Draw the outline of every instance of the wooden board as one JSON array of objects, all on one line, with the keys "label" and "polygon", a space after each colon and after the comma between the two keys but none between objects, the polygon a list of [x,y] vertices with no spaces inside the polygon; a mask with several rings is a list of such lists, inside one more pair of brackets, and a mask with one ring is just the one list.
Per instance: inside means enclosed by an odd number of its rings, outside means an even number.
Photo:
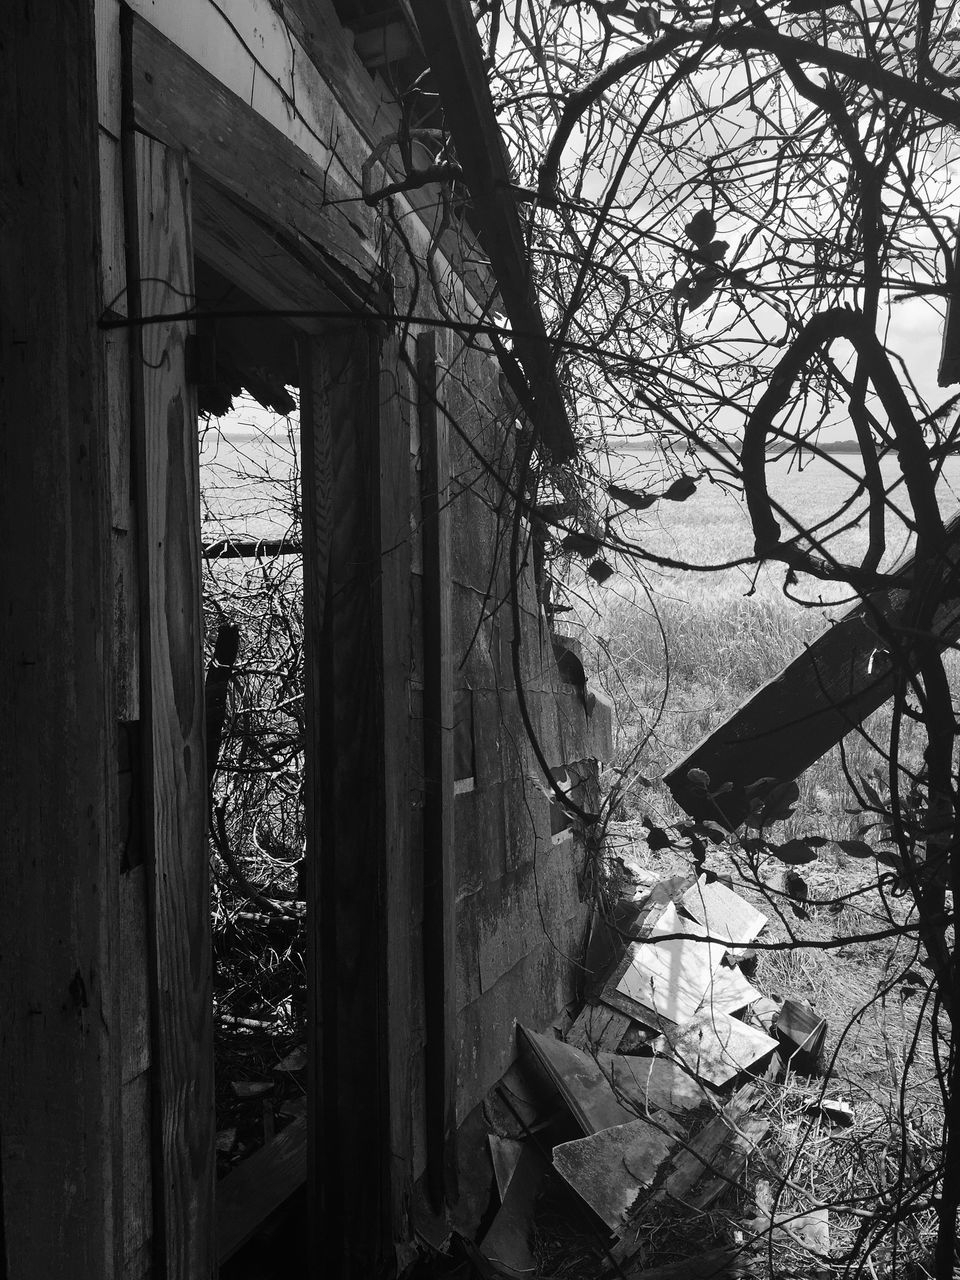
[{"label": "wooden board", "polygon": [[736,948],[745,947],[760,934],[768,918],[721,881],[717,880],[707,883],[706,878],[702,876],[681,898],[681,906],[701,924],[709,937],[724,941]]},{"label": "wooden board", "polygon": [[345,303],[368,295],[377,268],[375,246],[362,228],[352,223],[345,211],[357,193],[344,190],[310,157],[149,24],[134,16],[132,23],[132,81],[136,124],[156,138],[188,151],[195,166],[225,189],[273,221],[302,235],[324,255],[331,284]]},{"label": "wooden board", "polygon": [[391,1184],[393,1175],[387,957],[386,807],[384,673],[381,554],[381,467],[379,345],[375,331],[358,325],[326,338],[323,367],[313,358],[302,375],[312,380],[308,403],[302,407],[307,741],[308,992],[310,1037],[309,1089],[317,1104],[309,1129],[310,1248],[333,1269],[378,1270],[393,1238]]},{"label": "wooden board", "polygon": [[[266,308],[309,311],[341,306],[342,302],[324,286],[325,259],[316,247],[292,229],[280,227],[234,193],[228,193],[208,179],[193,178],[193,212],[194,242],[197,255]],[[288,321],[297,329],[316,334],[321,334],[330,322],[307,316],[293,316]]]},{"label": "wooden board", "polygon": [[627,1123],[651,1109],[675,1112],[697,1107],[704,1101],[704,1091],[673,1064],[659,1059],[600,1054],[594,1058],[550,1036],[535,1033],[518,1026],[521,1048],[530,1054],[532,1061],[559,1094],[584,1133],[588,1134]]},{"label": "wooden board", "polygon": [[417,338],[418,412],[421,447],[420,498],[423,580],[423,748],[424,752],[423,877],[423,922],[426,1029],[426,1068],[428,1183],[438,1211],[445,1197],[456,1202],[456,1113],[457,913],[454,841],[454,710],[452,657],[452,613],[450,567],[450,457],[447,420],[440,407],[442,373],[437,333],[426,333]]},{"label": "wooden board", "polygon": [[238,1250],[254,1233],[260,1224],[299,1188],[307,1179],[307,1122],[304,1117],[292,1121],[271,1141],[244,1161],[222,1179],[217,1186],[216,1240],[218,1261],[220,1266]]},{"label": "wooden board", "polygon": [[623,1228],[625,1219],[641,1191],[650,1186],[676,1147],[676,1138],[663,1123],[656,1123],[654,1119],[639,1118],[629,1123],[607,1129],[582,1139],[559,1144],[553,1149],[553,1164],[558,1171],[615,1234]]},{"label": "wooden board", "polygon": [[713,974],[707,991],[697,1012],[697,1017],[709,1014],[711,1010],[731,1014],[738,1013],[762,998],[762,993],[751,985],[739,968],[721,965]]},{"label": "wooden board", "polygon": [[615,1004],[618,997],[637,1010],[637,1018],[656,1027],[661,1021],[682,1026],[694,1017],[710,985],[712,975],[720,964],[723,947],[705,940],[700,927],[682,919],[671,902],[666,906],[649,932],[649,941],[633,944],[604,989],[603,1000]]},{"label": "wooden board", "polygon": [[586,1005],[567,1032],[565,1038],[567,1043],[588,1053],[602,1051],[615,1052],[631,1024],[631,1019],[625,1014],[600,1004]]},{"label": "wooden board", "polygon": [[[212,1029],[212,975],[206,816],[206,766],[204,742],[197,423],[194,398],[186,382],[184,348],[188,325],[181,322],[146,326],[138,332],[139,358],[133,360],[136,494],[141,525],[140,554],[143,683],[145,840],[152,952],[152,1071],[157,1119],[154,1182],[158,1219],[156,1230],[170,1274],[206,1276],[213,1268],[214,1111]],[[157,141],[138,135],[128,140],[131,222],[127,234],[141,287],[131,302],[139,315],[175,310],[192,291],[193,270],[187,165],[181,156]]]},{"label": "wooden board", "polygon": [[116,746],[113,734],[107,405],[96,320],[101,310],[93,5],[4,7],[0,45],[0,191],[4,192],[0,231],[0,384],[3,388],[3,462],[0,468],[0,553],[4,599],[0,617],[0,704],[5,740],[0,795],[3,893],[0,914],[2,1049],[0,1180],[4,1239],[0,1267],[6,1280],[61,1276],[100,1280],[119,1271],[119,1062],[113,949],[117,930],[117,868],[112,817]]},{"label": "wooden board", "polygon": [[[378,461],[375,526],[380,540],[372,550],[379,575],[380,607],[377,638],[381,685],[383,736],[381,785],[383,789],[383,923],[385,983],[389,1069],[391,1240],[403,1238],[413,1180],[413,1132],[414,1074],[422,1041],[421,995],[413,983],[426,961],[417,925],[424,917],[424,892],[418,861],[422,851],[412,845],[410,791],[420,781],[411,758],[410,694],[409,679],[411,664],[410,523],[419,495],[411,494],[408,460],[412,409],[415,399],[414,382],[400,352],[401,335],[396,329],[378,332],[371,328],[369,363],[373,398],[375,445]],[[449,815],[444,815],[441,835],[445,858],[451,854]],[[455,1165],[447,1165],[452,1195],[455,1199]],[[454,1129],[448,1129],[448,1156],[453,1154]],[[434,1103],[433,1090],[427,1090],[428,1107]],[[447,1107],[455,1105],[448,1091]]]},{"label": "wooden board", "polygon": [[[886,648],[908,643],[909,633],[897,632],[910,594],[898,587],[876,594],[844,616],[754,695],[719,728],[706,738],[664,777],[678,803],[693,817],[723,820],[733,829],[742,824],[749,812],[745,789],[762,778],[795,779],[894,694],[894,668],[882,654]],[[960,596],[946,601],[936,612],[931,629],[943,649],[960,634]],[[690,784],[688,774],[693,768],[707,773],[712,791],[728,782],[732,789],[714,798]],[[955,557],[960,539],[960,516],[947,525],[947,556]],[[913,570],[913,560],[903,567],[904,576]]]},{"label": "wooden board", "polygon": [[433,0],[412,0],[411,6],[443,105],[445,121],[452,137],[473,202],[481,243],[489,256],[514,333],[512,341],[527,378],[528,388],[518,388],[534,427],[557,462],[569,457],[576,448],[557,376],[554,357],[534,291],[515,201],[509,190],[511,180],[502,136],[493,107],[479,39],[468,5],[438,4]]},{"label": "wooden board", "polygon": [[773,1052],[779,1043],[758,1029],[749,1026],[714,1006],[688,1024],[680,1034],[665,1034],[666,1045],[657,1050],[681,1065],[686,1071],[701,1081],[715,1085],[722,1085]]}]

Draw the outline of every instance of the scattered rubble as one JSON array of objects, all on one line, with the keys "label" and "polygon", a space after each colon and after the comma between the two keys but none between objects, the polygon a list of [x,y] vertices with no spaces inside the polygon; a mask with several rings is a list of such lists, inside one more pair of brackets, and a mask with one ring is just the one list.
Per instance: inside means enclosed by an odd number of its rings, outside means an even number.
[{"label": "scattered rubble", "polygon": [[[597,921],[587,956],[587,1003],[562,1037],[517,1026],[520,1060],[498,1090],[499,1108],[516,1122],[512,1136],[490,1135],[490,1148],[501,1204],[479,1248],[503,1275],[533,1276],[538,1272],[533,1225],[540,1196],[563,1193],[596,1238],[594,1275],[620,1275],[628,1280],[747,1275],[750,1257],[774,1246],[805,1257],[816,1274],[830,1260],[829,1212],[811,1199],[803,1209],[784,1212],[754,1158],[772,1127],[767,1090],[759,1083],[787,1072],[817,1075],[827,1028],[824,1019],[805,1001],[769,997],[752,984],[740,965],[767,923],[766,917],[719,878],[675,877],[640,887],[636,899],[621,901],[610,921]],[[722,1237],[696,1239],[691,1229],[713,1214],[721,1201],[737,1204]],[[689,1256],[666,1263],[653,1242],[668,1220],[676,1226],[672,1239],[686,1239]],[[815,1106],[831,1125],[850,1123],[853,1114],[843,1101],[820,1099]]]}]

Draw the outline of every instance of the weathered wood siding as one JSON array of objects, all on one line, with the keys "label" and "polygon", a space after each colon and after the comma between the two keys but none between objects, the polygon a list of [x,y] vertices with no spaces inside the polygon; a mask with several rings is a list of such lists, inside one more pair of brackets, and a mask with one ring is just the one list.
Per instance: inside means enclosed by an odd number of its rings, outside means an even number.
[{"label": "weathered wood siding", "polygon": [[3,586],[0,614],[0,828],[0,1273],[8,1280],[63,1276],[94,1280],[116,1275],[120,1233],[119,1038],[117,1034],[117,864],[113,830],[117,751],[111,659],[111,586],[106,368],[95,321],[101,309],[94,15],[91,2],[63,8],[24,3],[5,8],[0,46],[0,188],[3,204],[0,226],[0,552]]},{"label": "weathered wood siding", "polygon": [[[514,1058],[514,1019],[542,1028],[574,994],[585,912],[578,890],[583,851],[574,838],[551,839],[550,806],[518,712],[511,660],[509,512],[498,477],[509,473],[516,433],[501,399],[496,361],[452,336],[356,324],[331,331],[320,316],[296,321],[308,333],[310,443],[305,446],[308,615],[316,648],[310,660],[312,829],[312,1156],[330,1163],[315,1188],[325,1223],[338,1222],[360,1250],[340,1268],[373,1266],[383,1239],[407,1237],[411,1186],[430,1164],[436,1196],[455,1196],[451,1134]],[[404,243],[361,198],[361,165],[402,120],[383,80],[367,72],[329,0],[230,0],[218,7],[187,0],[96,0],[103,293],[114,316],[177,310],[191,290],[191,204],[209,262],[269,307],[384,306],[392,288],[398,310],[436,311],[436,301],[403,257],[433,249],[434,278],[452,310],[468,317],[489,301],[491,282],[460,227],[440,229],[441,204],[431,189],[394,197]],[[119,1013],[122,1101],[120,1253],[124,1276],[204,1277],[213,1263],[209,955],[206,908],[195,453],[190,452],[193,409],[183,363],[183,322],[112,331],[103,344],[109,430],[112,687],[120,730],[112,836],[118,906],[117,961],[130,981]],[[528,566],[521,573],[522,656],[532,719],[552,768],[605,753],[603,727],[559,681]],[[452,707],[472,708],[475,765],[472,786],[452,787]],[[417,386],[417,337],[432,351],[437,406],[424,402]],[[424,507],[449,472],[448,506]]]}]

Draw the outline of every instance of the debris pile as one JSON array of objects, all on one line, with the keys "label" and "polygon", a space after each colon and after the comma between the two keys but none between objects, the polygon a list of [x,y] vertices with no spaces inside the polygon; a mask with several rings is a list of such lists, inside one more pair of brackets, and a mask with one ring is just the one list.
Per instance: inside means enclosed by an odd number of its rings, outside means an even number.
[{"label": "debris pile", "polygon": [[[787,1073],[817,1074],[827,1025],[805,1001],[770,998],[750,982],[757,958],[750,948],[766,925],[766,917],[718,877],[674,877],[644,886],[633,899],[621,900],[611,921],[597,921],[586,959],[587,1003],[562,1037],[556,1029],[545,1035],[518,1025],[520,1060],[497,1089],[489,1110],[491,1155],[501,1204],[480,1244],[482,1255],[504,1274],[533,1276],[538,1270],[534,1222],[545,1197],[560,1194],[568,1216],[582,1215],[596,1241],[597,1274],[621,1275],[632,1280],[752,1275],[759,1252],[781,1247],[792,1256],[793,1268],[780,1274],[829,1275],[830,1227],[827,1211],[814,1203],[785,1214],[760,1153],[773,1123],[766,1083]],[[824,1112],[825,1123],[845,1123],[846,1118]]]}]

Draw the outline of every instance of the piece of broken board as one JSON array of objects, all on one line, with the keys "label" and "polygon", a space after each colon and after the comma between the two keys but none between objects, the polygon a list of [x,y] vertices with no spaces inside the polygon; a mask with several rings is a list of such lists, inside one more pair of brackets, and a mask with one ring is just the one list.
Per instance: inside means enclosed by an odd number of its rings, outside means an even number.
[{"label": "piece of broken board", "polygon": [[632,944],[604,988],[602,998],[604,1002],[638,1020],[659,1029],[668,1024],[683,1026],[694,1018],[711,984],[712,979],[722,960],[724,944],[706,941],[701,924],[681,918],[672,901],[664,909],[650,931],[649,940]]},{"label": "piece of broken board", "polygon": [[614,1233],[619,1233],[640,1192],[651,1186],[676,1147],[675,1127],[666,1116],[635,1120],[580,1139],[556,1145],[553,1152],[553,1163],[558,1172]]},{"label": "piece of broken board", "polygon": [[679,1063],[685,1070],[698,1079],[720,1087],[738,1074],[754,1066],[778,1048],[778,1042],[759,1029],[751,1026],[714,1007],[701,1014],[678,1033],[667,1032],[654,1046],[657,1052]]},{"label": "piece of broken board", "polygon": [[704,1088],[679,1066],[663,1058],[631,1056],[602,1053],[592,1056],[565,1043],[518,1026],[518,1035],[523,1052],[547,1078],[563,1100],[582,1132],[589,1134],[626,1123],[653,1110],[663,1110],[676,1113],[696,1108],[704,1102]]},{"label": "piece of broken board", "polygon": [[707,881],[704,875],[683,895],[682,908],[704,927],[707,936],[736,948],[743,947],[755,940],[767,922],[767,917],[720,880]]}]

